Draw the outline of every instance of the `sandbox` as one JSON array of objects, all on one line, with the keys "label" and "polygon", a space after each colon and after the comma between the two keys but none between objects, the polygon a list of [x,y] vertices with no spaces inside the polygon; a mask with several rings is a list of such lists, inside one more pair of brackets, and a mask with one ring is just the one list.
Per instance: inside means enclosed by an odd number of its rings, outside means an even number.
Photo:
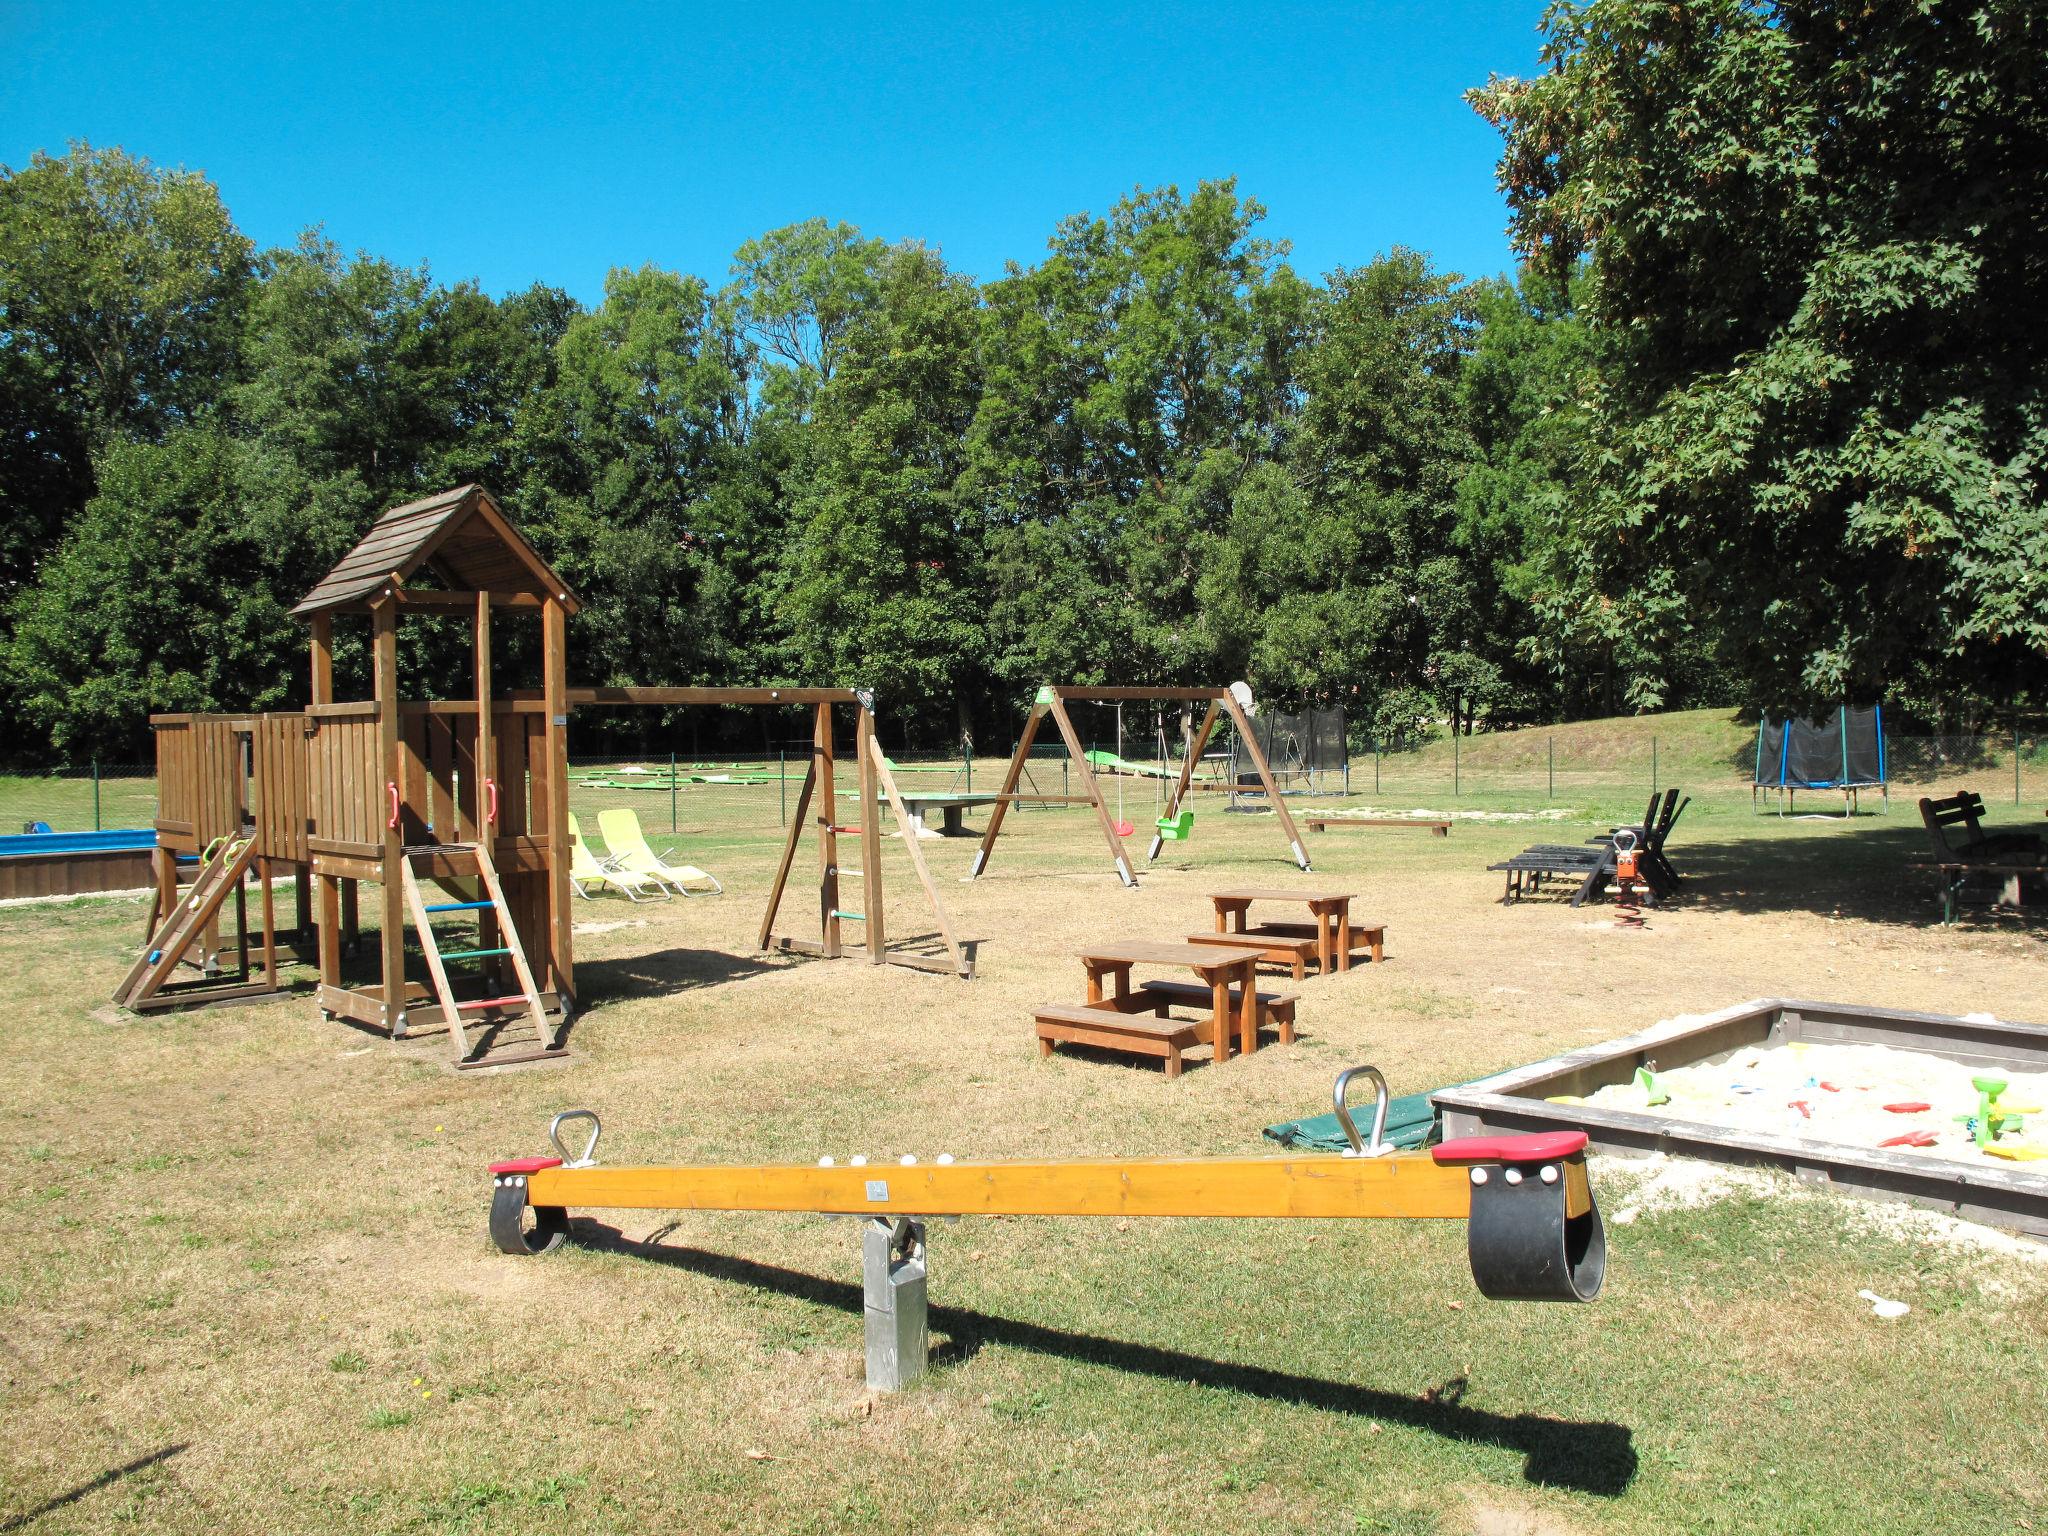
[{"label": "sandbox", "polygon": [[[1637,1034],[1585,1048],[1434,1094],[1447,1138],[1504,1131],[1584,1128],[1598,1150],[1626,1154],[1664,1153],[1718,1162],[1773,1167],[1865,1197],[1909,1202],[2048,1240],[2048,1161],[2008,1162],[1970,1151],[1952,1124],[1935,1148],[1879,1147],[1871,1133],[1886,1121],[1837,1109],[1841,1095],[1902,1093],[1899,1078],[1872,1070],[1868,1087],[1830,1075],[1856,1061],[1856,1053],[1823,1052],[1822,1047],[1871,1046],[1933,1058],[1926,1079],[1953,1089],[1956,1067],[2013,1079],[2012,1101],[2035,1099],[2040,1074],[2048,1074],[2048,1027],[2004,1021],[1782,999],[1759,999],[1706,1016],[1667,1021]],[[1696,1086],[1663,1106],[1622,1105],[1640,1067],[1663,1073],[1712,1064],[1726,1073],[1691,1074]],[[1816,1082],[1793,1091],[1834,1134],[1868,1138],[1849,1140],[1820,1135],[1778,1090],[1791,1046],[1813,1047]],[[1704,1084],[1724,1077],[1777,1098],[1769,1109],[1786,1111],[1774,1129],[1770,1113],[1721,1111]],[[1945,1106],[1895,1116],[1899,1131],[1948,1124]],[[2007,1145],[2042,1145],[2037,1119],[2030,1117],[2024,1136],[2000,1138]],[[1593,1101],[1555,1104],[1557,1097]],[[1885,1056],[1893,1068],[1909,1062]]]}]

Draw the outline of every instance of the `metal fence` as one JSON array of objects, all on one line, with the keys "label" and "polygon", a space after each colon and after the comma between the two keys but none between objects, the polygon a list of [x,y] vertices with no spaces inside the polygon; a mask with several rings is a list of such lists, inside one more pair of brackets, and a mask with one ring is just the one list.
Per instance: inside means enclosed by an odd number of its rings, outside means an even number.
[{"label": "metal fence", "polygon": [[63,832],[150,828],[156,816],[156,786],[153,766],[90,764],[77,768],[57,769],[35,774],[0,774],[0,833],[12,834],[43,828]]},{"label": "metal fence", "polygon": [[[1483,796],[1566,801],[1644,794],[1676,784],[1690,793],[1745,797],[1753,769],[1738,751],[1721,760],[1650,733],[1593,747],[1578,741],[1575,727],[1559,726],[1460,739],[1396,751],[1368,749],[1348,759],[1348,793],[1420,804]],[[772,798],[779,825],[787,823],[808,764],[808,742],[793,742],[773,755],[694,760],[675,754],[573,759],[571,806],[631,804],[649,829],[683,827],[689,797],[698,791],[753,790],[763,811]],[[1975,789],[1991,807],[2048,804],[2048,733],[2024,731],[2000,735],[1890,735],[1886,736],[1887,774],[1894,794],[1908,799]],[[18,833],[38,824],[60,832],[150,827],[157,811],[154,770],[142,765],[90,764],[34,774],[0,774],[0,833]],[[904,786],[952,793],[996,790],[1009,757],[892,754]],[[1063,743],[1035,744],[1022,787],[1028,792],[1065,796],[1075,792],[1072,769]],[[1321,767],[1282,788],[1325,795],[1346,793],[1344,771]],[[1221,758],[1201,766],[1197,782],[1215,782],[1228,772]],[[1146,791],[1126,782],[1126,797]],[[1018,812],[1052,809],[1022,803]]]},{"label": "metal fence", "polygon": [[[1526,799],[1572,801],[1651,792],[1678,784],[1688,793],[1747,798],[1755,774],[1752,748],[1729,749],[1724,756],[1701,748],[1697,738],[1674,740],[1652,733],[1589,744],[1578,727],[1560,726],[1441,741],[1418,748],[1380,750],[1370,747],[1351,763],[1351,794],[1430,801],[1495,795]],[[1975,789],[1990,806],[2048,803],[2048,734],[2024,732],[2002,735],[1886,735],[1887,783],[1894,796],[1909,799]],[[1827,794],[1831,791],[1799,791],[1799,804]]]}]

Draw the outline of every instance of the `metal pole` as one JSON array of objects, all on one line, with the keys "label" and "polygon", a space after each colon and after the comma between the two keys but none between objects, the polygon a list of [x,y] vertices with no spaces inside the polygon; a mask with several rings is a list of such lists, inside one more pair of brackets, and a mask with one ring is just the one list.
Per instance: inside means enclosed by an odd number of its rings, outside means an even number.
[{"label": "metal pole", "polygon": [[1454,771],[1454,797],[1460,796],[1461,790],[1460,751],[1458,728],[1455,718],[1452,723]]},{"label": "metal pole", "polygon": [[102,830],[100,771],[98,762],[95,758],[92,765],[93,799],[94,831]]},{"label": "metal pole", "polygon": [[2021,801],[2021,769],[2019,728],[2016,717],[2013,729],[2014,790],[2014,802],[2017,807]]},{"label": "metal pole", "polygon": [[671,835],[678,833],[678,813],[677,756],[672,748],[670,756],[671,804]]},{"label": "metal pole", "polygon": [[781,804],[779,825],[787,826],[787,792],[786,747],[778,743],[777,753],[778,759],[778,780]]}]

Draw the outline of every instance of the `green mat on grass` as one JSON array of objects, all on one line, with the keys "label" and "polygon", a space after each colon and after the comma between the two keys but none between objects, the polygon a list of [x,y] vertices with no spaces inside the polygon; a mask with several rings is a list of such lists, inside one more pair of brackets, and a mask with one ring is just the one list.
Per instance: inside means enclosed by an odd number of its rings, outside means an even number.
[{"label": "green mat on grass", "polygon": [[[1437,1113],[1430,1103],[1431,1093],[1425,1092],[1396,1097],[1389,1102],[1383,1140],[1401,1149],[1421,1148],[1441,1139]],[[1331,1152],[1344,1150],[1349,1143],[1334,1113],[1268,1126],[1263,1134],[1290,1149]],[[1353,1117],[1362,1138],[1371,1136],[1371,1110],[1369,1096],[1366,1103],[1354,1105]]]}]

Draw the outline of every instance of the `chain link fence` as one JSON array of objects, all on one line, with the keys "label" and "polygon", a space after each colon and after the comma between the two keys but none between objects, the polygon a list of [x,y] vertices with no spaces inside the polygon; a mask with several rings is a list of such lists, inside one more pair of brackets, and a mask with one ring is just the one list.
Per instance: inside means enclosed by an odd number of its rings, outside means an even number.
[{"label": "chain link fence", "polygon": [[[1367,749],[1349,759],[1348,794],[1426,803],[1481,796],[1573,801],[1651,792],[1677,783],[1688,792],[1746,797],[1753,774],[1742,753],[1703,756],[1696,743],[1666,740],[1653,732],[1589,748],[1566,726],[1456,739],[1398,750]],[[745,797],[747,820],[763,820],[772,803],[776,825],[787,825],[807,769],[809,742],[794,739],[770,755],[696,760],[676,754],[572,759],[571,807],[580,811],[630,804],[649,830],[684,831],[690,804]],[[1891,788],[1905,800],[1975,789],[1990,806],[2048,804],[2048,733],[2022,731],[1999,735],[1886,735],[1887,772]],[[34,827],[67,832],[149,828],[157,814],[154,769],[139,765],[90,764],[32,774],[0,774],[0,833],[19,833]],[[934,792],[983,792],[997,790],[1009,756],[891,754],[902,786]],[[1064,744],[1039,742],[1028,755],[1024,791],[1067,796],[1077,789]],[[1323,795],[1347,792],[1341,772],[1319,770],[1312,788]],[[1201,765],[1197,782],[1226,774],[1226,760]],[[849,745],[842,791],[857,783]],[[1022,803],[1017,812],[1058,809]]]},{"label": "chain link fence", "polygon": [[17,834],[32,830],[72,832],[151,828],[156,816],[156,786],[153,766],[90,764],[33,774],[0,774],[0,834]]}]

